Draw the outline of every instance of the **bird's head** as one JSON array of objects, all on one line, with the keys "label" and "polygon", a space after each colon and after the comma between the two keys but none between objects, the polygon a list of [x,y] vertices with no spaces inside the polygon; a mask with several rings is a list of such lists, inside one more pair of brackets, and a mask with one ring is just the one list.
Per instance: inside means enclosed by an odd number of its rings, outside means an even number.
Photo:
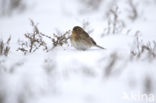
[{"label": "bird's head", "polygon": [[84,29],[78,26],[75,26],[72,31],[72,33],[79,34],[83,33],[84,30],[82,30]]}]

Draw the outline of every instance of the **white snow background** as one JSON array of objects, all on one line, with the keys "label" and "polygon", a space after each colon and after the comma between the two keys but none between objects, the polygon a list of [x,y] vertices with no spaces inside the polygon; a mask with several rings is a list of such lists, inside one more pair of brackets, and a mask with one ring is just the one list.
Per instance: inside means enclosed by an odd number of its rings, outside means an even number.
[{"label": "white snow background", "polygon": [[[26,8],[22,13],[15,9],[11,15],[0,16],[0,39],[6,41],[9,36],[11,36],[9,56],[0,55],[0,103],[156,103],[156,57],[149,57],[149,51],[145,51],[139,58],[132,56],[131,51],[136,49],[136,35],[137,33],[142,43],[147,44],[156,41],[156,0],[132,0],[135,5],[138,14],[135,20],[130,19],[128,16],[131,12],[128,0],[53,0],[22,0],[26,6]],[[30,19],[34,20],[40,32],[50,36],[58,31],[63,33],[69,30],[71,31],[74,26],[83,26],[84,23],[89,23],[85,29],[87,31],[94,30],[89,35],[100,45],[106,48],[105,51],[94,47],[84,51],[77,50],[71,46],[70,41],[68,41],[68,45],[58,46],[48,52],[46,52],[40,49],[33,53],[29,53],[25,55],[21,52],[16,50],[19,48],[18,40],[25,40],[24,34],[32,32],[32,27],[29,20]],[[113,34],[105,32],[108,28],[107,22],[108,20],[107,15],[110,9],[118,6],[118,19],[125,23],[123,29]],[[85,1],[94,1],[93,4],[88,5]],[[99,2],[98,8],[92,8],[96,3]],[[51,42],[47,40],[47,45],[52,46]],[[155,53],[156,55],[156,47],[151,47]]]}]

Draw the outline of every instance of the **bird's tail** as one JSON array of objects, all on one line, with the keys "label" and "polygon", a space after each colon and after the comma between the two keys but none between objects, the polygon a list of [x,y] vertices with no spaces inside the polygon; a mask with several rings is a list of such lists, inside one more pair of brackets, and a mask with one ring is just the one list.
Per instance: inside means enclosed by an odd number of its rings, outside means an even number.
[{"label": "bird's tail", "polygon": [[103,47],[98,45],[94,45],[97,47],[101,49],[107,49]]}]

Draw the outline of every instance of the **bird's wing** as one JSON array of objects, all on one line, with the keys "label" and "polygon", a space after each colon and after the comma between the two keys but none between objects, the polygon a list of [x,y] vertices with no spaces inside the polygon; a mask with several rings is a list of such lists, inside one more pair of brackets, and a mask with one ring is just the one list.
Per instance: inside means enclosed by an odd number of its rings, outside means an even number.
[{"label": "bird's wing", "polygon": [[84,37],[90,37],[88,33],[84,31],[83,32]]},{"label": "bird's wing", "polygon": [[96,43],[90,36],[90,39],[95,46],[96,44]]},{"label": "bird's wing", "polygon": [[85,40],[87,39],[87,41],[92,43],[92,44],[96,45],[96,42],[89,36],[87,32],[83,31],[83,35],[81,35],[81,38]]}]

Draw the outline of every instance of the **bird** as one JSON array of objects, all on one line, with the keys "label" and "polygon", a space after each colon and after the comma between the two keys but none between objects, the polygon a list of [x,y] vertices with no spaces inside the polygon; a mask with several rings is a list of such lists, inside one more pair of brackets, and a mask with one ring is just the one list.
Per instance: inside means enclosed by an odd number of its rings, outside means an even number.
[{"label": "bird", "polygon": [[93,37],[92,39],[89,35],[82,27],[78,26],[74,26],[72,30],[72,33],[70,37],[71,45],[77,49],[80,50],[85,50],[89,49],[89,48],[94,46],[99,48],[102,49],[106,49],[98,45],[97,44],[93,39]]}]

